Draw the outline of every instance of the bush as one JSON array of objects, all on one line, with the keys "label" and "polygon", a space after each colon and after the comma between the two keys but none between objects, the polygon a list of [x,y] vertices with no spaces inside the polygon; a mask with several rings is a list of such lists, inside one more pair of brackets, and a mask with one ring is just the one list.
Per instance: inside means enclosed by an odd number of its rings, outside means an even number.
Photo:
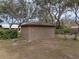
[{"label": "bush", "polygon": [[70,29],[69,28],[65,28],[63,29],[64,33],[70,33]]},{"label": "bush", "polygon": [[61,34],[70,33],[70,29],[66,27],[65,28],[55,29],[55,33],[57,34]]},{"label": "bush", "polygon": [[0,29],[0,38],[5,39],[13,39],[18,37],[18,32],[15,30],[4,29]]},{"label": "bush", "polygon": [[62,29],[55,29],[55,33],[58,34],[62,34],[63,33]]}]

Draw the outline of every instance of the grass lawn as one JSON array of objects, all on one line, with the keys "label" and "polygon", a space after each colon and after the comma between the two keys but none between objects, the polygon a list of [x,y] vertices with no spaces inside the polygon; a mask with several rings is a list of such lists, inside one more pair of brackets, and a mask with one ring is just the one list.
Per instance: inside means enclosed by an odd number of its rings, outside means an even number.
[{"label": "grass lawn", "polygon": [[69,40],[55,39],[44,40],[40,40],[29,43],[26,42],[26,40],[20,39],[19,39],[15,42],[12,40],[0,40],[0,59],[79,59],[79,41]]}]

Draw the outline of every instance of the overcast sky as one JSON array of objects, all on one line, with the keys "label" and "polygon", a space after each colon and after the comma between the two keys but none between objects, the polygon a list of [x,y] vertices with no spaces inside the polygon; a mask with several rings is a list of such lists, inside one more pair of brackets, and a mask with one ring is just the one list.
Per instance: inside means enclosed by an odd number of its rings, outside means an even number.
[{"label": "overcast sky", "polygon": [[27,0],[28,2],[32,2],[32,0]]}]

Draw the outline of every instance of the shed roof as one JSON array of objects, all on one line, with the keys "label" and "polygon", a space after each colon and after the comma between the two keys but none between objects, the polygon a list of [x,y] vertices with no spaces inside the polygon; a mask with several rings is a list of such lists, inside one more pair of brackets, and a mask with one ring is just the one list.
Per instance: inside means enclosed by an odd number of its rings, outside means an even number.
[{"label": "shed roof", "polygon": [[55,25],[47,23],[27,23],[25,24],[24,24],[20,27],[55,27]]}]

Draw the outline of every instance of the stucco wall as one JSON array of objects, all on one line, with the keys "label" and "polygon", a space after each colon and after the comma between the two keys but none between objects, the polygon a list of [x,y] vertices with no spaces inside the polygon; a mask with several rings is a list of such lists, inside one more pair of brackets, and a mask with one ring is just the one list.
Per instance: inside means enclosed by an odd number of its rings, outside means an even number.
[{"label": "stucco wall", "polygon": [[25,27],[23,27],[22,26],[21,33],[22,38],[28,40],[29,38],[29,28]]},{"label": "stucco wall", "polygon": [[29,41],[41,39],[53,39],[54,37],[54,27],[43,27],[39,26],[41,27],[35,26],[37,27],[33,26],[25,26],[23,27],[22,28],[21,33],[23,38]]}]

